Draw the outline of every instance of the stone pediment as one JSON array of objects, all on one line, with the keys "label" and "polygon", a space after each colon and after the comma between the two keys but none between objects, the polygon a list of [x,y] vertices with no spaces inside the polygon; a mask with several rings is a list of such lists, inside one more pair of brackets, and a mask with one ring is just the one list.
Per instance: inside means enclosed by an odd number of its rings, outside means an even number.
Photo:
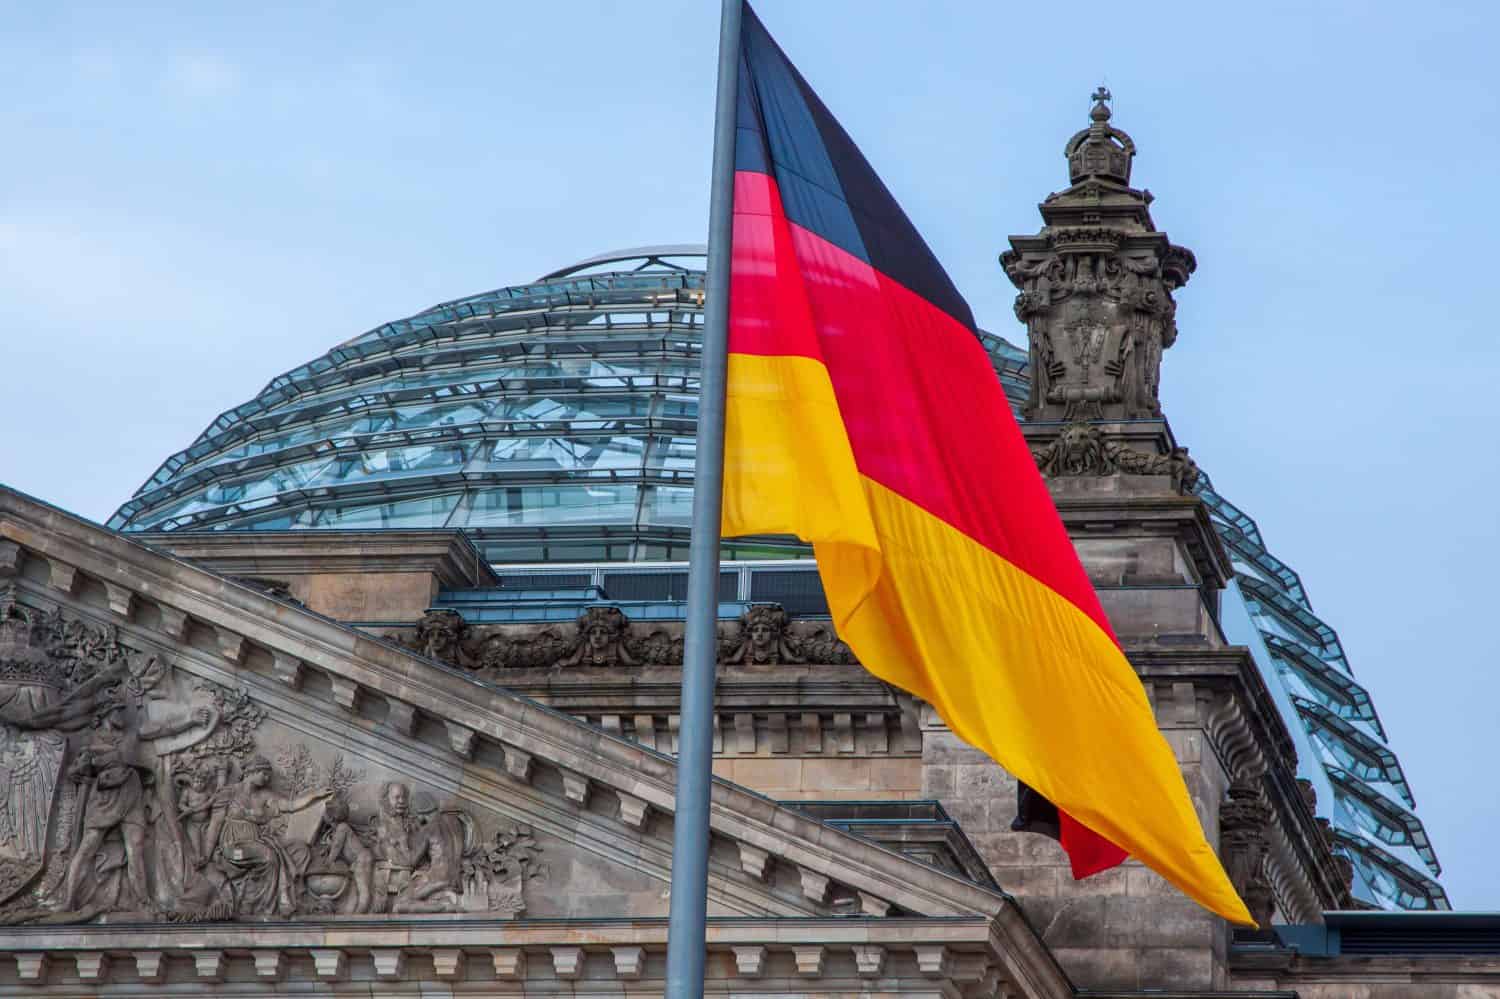
[{"label": "stone pediment", "polygon": [[[7,741],[0,758],[8,805],[0,820],[0,920],[6,923],[268,920],[378,916],[500,919],[654,917],[666,915],[675,763],[670,758],[488,683],[129,540],[13,492],[0,489],[1,719]],[[714,786],[711,915],[766,918],[851,916],[993,917],[1011,904],[1002,895],[856,838],[727,782]]]}]

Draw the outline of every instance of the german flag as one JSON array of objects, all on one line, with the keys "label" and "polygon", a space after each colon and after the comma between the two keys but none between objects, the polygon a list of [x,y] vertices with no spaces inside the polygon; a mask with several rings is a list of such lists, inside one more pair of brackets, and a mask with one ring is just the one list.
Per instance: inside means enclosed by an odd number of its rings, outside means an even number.
[{"label": "german flag", "polygon": [[1207,908],[1237,923],[1253,923],[1202,832],[1173,753],[1158,730],[1142,685],[1118,644],[1031,457],[976,332],[970,309],[880,178],[746,5],[739,62],[723,514],[724,535],[793,534],[812,542],[838,632],[873,674],[931,703],[953,731],[1059,807],[1061,838],[1076,878],[1136,857]]}]

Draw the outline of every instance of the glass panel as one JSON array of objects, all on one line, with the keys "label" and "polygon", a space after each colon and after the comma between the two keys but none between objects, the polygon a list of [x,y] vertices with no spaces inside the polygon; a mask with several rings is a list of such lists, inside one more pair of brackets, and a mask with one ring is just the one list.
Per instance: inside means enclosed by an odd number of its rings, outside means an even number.
[{"label": "glass panel", "polygon": [[316,511],[311,526],[322,528],[363,529],[406,527],[410,528],[440,526],[458,503],[459,495],[428,497],[387,504],[343,507]]},{"label": "glass panel", "polygon": [[643,522],[651,524],[674,526],[691,526],[692,504],[693,490],[689,487],[665,486],[649,486],[646,491],[646,500],[643,512]]},{"label": "glass panel", "polygon": [[481,490],[471,496],[469,512],[462,525],[470,527],[581,524],[629,524],[634,521],[638,487],[633,484],[598,483],[525,486]]},{"label": "glass panel", "polygon": [[468,470],[521,474],[544,472],[559,472],[624,471],[639,473],[643,464],[645,441],[637,437],[579,438],[543,436],[513,438],[484,443]]},{"label": "glass panel", "polygon": [[650,470],[667,470],[684,472],[690,474],[694,471],[696,448],[696,437],[675,436],[656,438],[652,441],[651,454],[646,466]]}]

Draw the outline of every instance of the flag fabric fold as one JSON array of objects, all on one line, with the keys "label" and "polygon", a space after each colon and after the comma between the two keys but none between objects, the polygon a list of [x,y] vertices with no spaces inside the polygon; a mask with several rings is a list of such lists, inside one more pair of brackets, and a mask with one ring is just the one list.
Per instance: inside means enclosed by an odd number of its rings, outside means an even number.
[{"label": "flag fabric fold", "polygon": [[724,535],[792,534],[812,542],[837,631],[873,674],[928,701],[955,732],[1058,806],[1062,841],[1076,878],[1107,869],[1132,854],[1207,908],[1241,924],[1252,922],[1204,836],[1175,759],[1074,551],[975,331],[968,306],[878,176],[746,5],[742,32],[737,117],[723,520]]}]

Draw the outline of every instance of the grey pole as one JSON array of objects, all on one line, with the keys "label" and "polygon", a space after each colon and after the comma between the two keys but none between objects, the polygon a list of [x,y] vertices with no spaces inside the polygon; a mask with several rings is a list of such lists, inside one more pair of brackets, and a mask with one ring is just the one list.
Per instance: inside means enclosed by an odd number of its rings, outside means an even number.
[{"label": "grey pole", "polygon": [[736,115],[742,0],[722,0],[711,185],[704,327],[700,375],[684,665],[682,675],[677,794],[675,811],[666,989],[666,999],[699,999],[703,995],[706,952],[707,875],[712,754],[712,725],[717,649],[717,615],[721,517]]}]

